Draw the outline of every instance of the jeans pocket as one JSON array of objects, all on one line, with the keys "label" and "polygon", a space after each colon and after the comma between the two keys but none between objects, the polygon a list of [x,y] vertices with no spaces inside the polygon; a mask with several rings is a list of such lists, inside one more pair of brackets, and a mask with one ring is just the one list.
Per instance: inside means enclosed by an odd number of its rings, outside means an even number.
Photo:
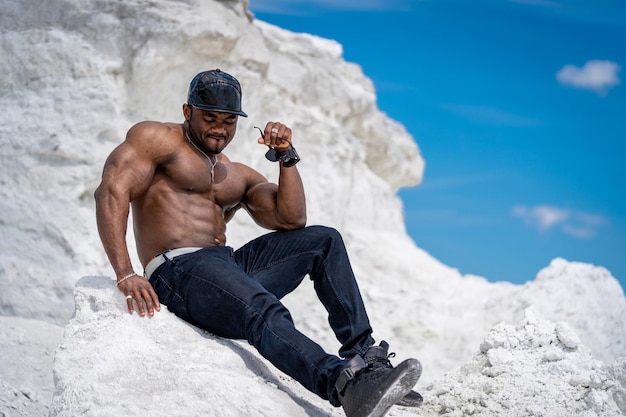
[{"label": "jeans pocket", "polygon": [[187,317],[184,301],[181,295],[182,291],[181,285],[183,285],[183,274],[179,267],[172,261],[168,261],[160,270],[155,271],[150,281],[159,299],[160,303],[166,305],[169,311],[184,319]]}]

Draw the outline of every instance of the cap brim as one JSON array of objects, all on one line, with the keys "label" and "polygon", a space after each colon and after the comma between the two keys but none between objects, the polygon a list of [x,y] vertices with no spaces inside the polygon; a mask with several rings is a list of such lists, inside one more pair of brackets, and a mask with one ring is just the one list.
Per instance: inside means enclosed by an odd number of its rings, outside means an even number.
[{"label": "cap brim", "polygon": [[206,111],[215,112],[226,113],[238,115],[244,117],[248,117],[248,116],[245,112],[241,111],[230,110],[219,108],[212,106],[201,106],[197,105],[189,104],[191,106],[198,109]]}]

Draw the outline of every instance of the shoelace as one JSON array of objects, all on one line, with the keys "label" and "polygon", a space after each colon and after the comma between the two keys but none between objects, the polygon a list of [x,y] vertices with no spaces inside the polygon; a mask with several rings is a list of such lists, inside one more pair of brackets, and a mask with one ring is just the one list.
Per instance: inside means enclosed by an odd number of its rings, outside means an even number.
[{"label": "shoelace", "polygon": [[376,355],[372,357],[367,358],[366,361],[372,368],[374,368],[382,366],[390,368],[393,368],[393,365],[391,364],[390,359],[395,357],[396,356],[395,352],[392,352],[385,356],[381,355]]}]

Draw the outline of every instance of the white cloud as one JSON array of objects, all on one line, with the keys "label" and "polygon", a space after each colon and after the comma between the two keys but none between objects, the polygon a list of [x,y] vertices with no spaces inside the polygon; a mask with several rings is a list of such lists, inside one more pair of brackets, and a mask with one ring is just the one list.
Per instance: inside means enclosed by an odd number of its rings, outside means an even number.
[{"label": "white cloud", "polygon": [[528,207],[520,205],[513,207],[512,214],[525,220],[528,225],[536,227],[541,231],[546,230],[566,221],[570,216],[570,211],[546,205],[538,205],[540,206]]},{"label": "white cloud", "polygon": [[608,219],[601,215],[566,209],[548,205],[539,205],[530,207],[523,205],[515,205],[511,212],[513,216],[522,218],[527,225],[537,229],[542,232],[558,227],[564,233],[573,237],[580,238],[591,238],[598,234],[598,228],[608,223]]},{"label": "white cloud", "polygon": [[609,88],[619,85],[621,82],[618,76],[621,66],[611,61],[591,60],[586,62],[582,68],[577,67],[573,65],[566,65],[556,75],[557,80],[563,85],[589,90],[593,91],[601,95],[605,95]]}]

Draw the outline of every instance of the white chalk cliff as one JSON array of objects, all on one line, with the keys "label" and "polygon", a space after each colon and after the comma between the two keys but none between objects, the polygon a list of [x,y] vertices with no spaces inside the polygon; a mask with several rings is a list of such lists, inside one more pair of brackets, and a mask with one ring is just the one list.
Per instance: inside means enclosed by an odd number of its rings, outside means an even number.
[{"label": "white chalk cliff", "polygon": [[[178,320],[165,309],[150,320],[126,314],[96,232],[93,195],[106,156],[123,138],[127,129],[139,120],[181,121],[188,82],[199,71],[218,67],[236,76],[242,82],[244,109],[251,117],[240,120],[237,136],[226,152],[231,158],[249,164],[274,181],[277,167],[265,160],[253,126],[277,119],[291,125],[302,161],[299,165],[307,191],[310,224],[332,225],[343,232],[378,341],[387,339],[399,359],[412,355],[422,361],[425,371],[417,387],[426,397],[422,409],[394,409],[392,415],[618,416],[626,414],[626,298],[618,282],[602,267],[556,259],[525,285],[489,282],[481,277],[465,276],[434,259],[407,236],[397,189],[419,184],[425,166],[414,139],[402,127],[377,109],[374,86],[357,65],[344,62],[339,43],[304,34],[295,34],[253,19],[245,1],[174,0],[49,0],[42,2],[0,0],[0,363],[0,416],[138,415],[144,414],[180,416],[299,415],[343,415],[274,369],[243,342],[218,339]],[[307,283],[285,299],[299,327],[333,353],[339,348],[325,322],[325,313]],[[228,226],[229,244],[235,247],[263,232],[241,212]]]}]

